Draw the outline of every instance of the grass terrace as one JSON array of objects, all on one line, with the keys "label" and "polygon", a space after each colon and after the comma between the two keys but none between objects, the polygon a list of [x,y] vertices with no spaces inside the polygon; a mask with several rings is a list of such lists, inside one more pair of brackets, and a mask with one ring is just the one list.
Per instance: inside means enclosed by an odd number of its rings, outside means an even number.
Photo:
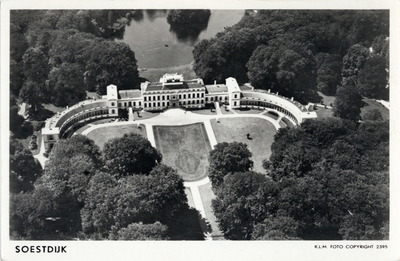
[{"label": "grass terrace", "polygon": [[147,135],[146,130],[144,125],[140,124],[129,124],[129,125],[107,126],[95,129],[95,130],[89,132],[86,136],[91,139],[102,149],[103,149],[104,145],[109,139],[121,137],[125,134],[130,133],[136,133],[141,135],[147,138]]},{"label": "grass terrace", "polygon": [[241,114],[260,114],[264,112],[264,110],[262,109],[257,109],[245,108],[242,108],[238,109],[234,109],[236,113]]},{"label": "grass terrace", "polygon": [[[242,117],[238,118],[220,118],[218,124],[215,119],[211,120],[211,124],[215,134],[216,139],[218,143],[225,142],[232,142],[234,141],[246,143],[253,155],[252,159],[254,162],[254,170],[260,172],[264,172],[262,165],[262,161],[269,158],[271,154],[271,150],[270,148],[273,142],[276,131],[275,127],[269,121],[258,118],[251,118]],[[247,133],[250,133],[250,139],[247,139]]]},{"label": "grass terrace", "polygon": [[273,111],[269,111],[264,113],[262,114],[266,116],[267,116],[275,120],[278,120],[279,118],[279,117],[278,113],[277,113]]},{"label": "grass terrace", "polygon": [[212,230],[211,237],[212,235],[213,240],[224,240],[223,233],[219,230],[215,215],[214,214],[211,204],[212,204],[212,200],[216,198],[216,197],[212,190],[211,186],[211,182],[210,182],[206,184],[198,187],[203,205],[206,217],[211,226]]},{"label": "grass terrace", "polygon": [[192,190],[188,187],[185,187],[185,193],[187,197],[188,201],[188,205],[191,207],[195,208],[193,197],[191,191]]},{"label": "grass terrace", "polygon": [[387,108],[380,103],[372,99],[371,99],[366,98],[362,100],[367,104],[362,108],[361,109],[361,117],[362,117],[369,111],[374,109],[378,109],[381,113],[384,120],[389,120],[390,112]]},{"label": "grass terrace", "polygon": [[208,159],[208,155],[211,148],[209,140],[203,124],[201,123],[179,126],[154,126],[153,129],[156,145],[163,155],[163,163],[177,169],[179,174],[182,176],[185,181],[194,181],[199,180],[207,176],[208,174],[207,166],[209,165]]}]

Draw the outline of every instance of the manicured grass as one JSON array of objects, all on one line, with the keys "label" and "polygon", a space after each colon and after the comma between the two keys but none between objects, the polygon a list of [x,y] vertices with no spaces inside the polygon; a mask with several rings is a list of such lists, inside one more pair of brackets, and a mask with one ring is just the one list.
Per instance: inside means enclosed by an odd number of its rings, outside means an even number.
[{"label": "manicured grass", "polygon": [[82,134],[83,130],[84,132],[85,130],[90,128],[91,126],[92,125],[88,124],[86,125],[85,125],[77,130],[76,129],[75,133],[80,134]]},{"label": "manicured grass", "polygon": [[318,92],[318,95],[322,97],[323,101],[324,106],[325,105],[329,105],[331,104],[333,105],[335,100],[335,96],[329,96],[325,95],[320,92]]},{"label": "manicured grass", "polygon": [[[254,162],[254,170],[260,172],[264,172],[262,165],[262,161],[269,158],[271,154],[271,145],[273,142],[276,131],[275,127],[269,121],[258,118],[251,118],[242,117],[238,118],[221,118],[219,124],[215,120],[211,120],[211,124],[213,128],[217,142],[219,143],[224,142],[232,142],[234,141],[246,143],[253,155],[252,159]],[[251,139],[247,139],[247,133],[249,133]]]},{"label": "manicured grass", "polygon": [[221,107],[221,110],[222,114],[226,115],[227,114],[233,114],[235,113],[230,110],[229,109],[227,110],[223,107]]},{"label": "manicured grass", "polygon": [[156,145],[163,155],[163,163],[177,169],[179,174],[182,176],[185,181],[191,181],[200,180],[208,175],[207,166],[209,165],[208,158],[209,151],[211,150],[210,144],[204,127],[202,123],[180,126],[154,126],[153,129]]},{"label": "manicured grass", "polygon": [[216,218],[212,209],[211,203],[213,198],[214,200],[216,197],[211,188],[211,182],[210,182],[206,184],[198,187],[203,205],[206,217],[211,226],[212,230],[212,231],[211,235],[214,240],[224,240],[222,232],[219,230]]},{"label": "manicured grass", "polygon": [[333,109],[326,109],[321,107],[317,107],[315,112],[316,112],[318,118],[322,118],[333,117]]},{"label": "manicured grass", "polygon": [[266,116],[267,116],[275,120],[276,120],[280,117],[279,116],[278,114],[274,112],[269,111],[262,114]]},{"label": "manicured grass", "polygon": [[212,109],[214,110],[212,112],[211,109],[201,109],[199,110],[187,110],[189,111],[196,114],[207,115],[217,115],[216,109]]},{"label": "manicured grass", "polygon": [[161,113],[159,112],[152,112],[144,111],[140,111],[138,116],[137,112],[134,112],[134,120],[142,120],[152,118],[157,116]]},{"label": "manicured grass", "polygon": [[86,136],[91,139],[102,149],[103,149],[104,144],[110,139],[114,138],[121,137],[125,134],[133,132],[133,133],[137,133],[145,137],[147,137],[146,130],[144,125],[128,124],[130,125],[114,126],[108,126],[99,128],[92,131],[87,134]]},{"label": "manicured grass", "polygon": [[236,113],[241,114],[259,114],[264,112],[264,110],[262,109],[248,109],[244,108],[242,109],[234,109]]},{"label": "manicured grass", "polygon": [[292,122],[288,119],[284,117],[281,119],[281,123],[282,122],[288,127],[293,128],[294,126]]},{"label": "manicured grass", "polygon": [[378,109],[381,112],[383,119],[388,119],[390,118],[390,114],[389,110],[380,103],[372,99],[365,98],[363,100],[367,105],[362,108],[361,109],[361,117],[362,117],[369,111],[374,109]]}]

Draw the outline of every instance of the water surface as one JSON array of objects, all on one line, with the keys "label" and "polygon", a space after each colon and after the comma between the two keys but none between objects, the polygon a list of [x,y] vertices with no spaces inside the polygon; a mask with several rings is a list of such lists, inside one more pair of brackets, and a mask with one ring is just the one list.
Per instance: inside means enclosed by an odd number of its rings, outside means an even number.
[{"label": "water surface", "polygon": [[130,25],[126,27],[124,36],[122,41],[128,44],[134,52],[140,68],[158,68],[175,66],[188,64],[193,61],[193,57],[192,52],[196,43],[201,40],[213,37],[219,32],[223,31],[225,27],[235,25],[242,17],[245,10],[211,10],[211,15],[207,26],[196,38],[192,36],[184,37],[177,37],[176,33],[170,30],[170,26],[167,22],[167,10],[151,10],[149,11],[143,11],[143,16],[136,20],[132,20]]}]

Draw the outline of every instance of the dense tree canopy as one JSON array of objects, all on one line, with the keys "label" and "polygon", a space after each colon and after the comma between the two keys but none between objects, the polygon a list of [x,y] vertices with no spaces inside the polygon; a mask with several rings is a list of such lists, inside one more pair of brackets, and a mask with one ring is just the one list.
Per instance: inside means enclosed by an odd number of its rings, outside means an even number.
[{"label": "dense tree canopy", "polygon": [[182,39],[189,38],[196,39],[202,30],[206,30],[211,13],[211,10],[204,10],[198,9],[194,10],[186,9],[181,10],[169,10],[167,17],[167,22],[171,25],[170,30],[176,33],[178,39]]},{"label": "dense tree canopy", "polygon": [[356,121],[360,120],[361,116],[360,117],[361,109],[363,106],[362,97],[359,92],[355,85],[346,85],[345,86],[338,88],[334,104],[334,116],[349,120]]},{"label": "dense tree canopy", "polygon": [[267,217],[268,213],[273,211],[276,207],[275,198],[278,192],[274,183],[266,179],[265,175],[250,171],[248,172],[237,172],[233,174],[228,174],[226,178],[218,190],[217,194],[217,198],[212,201],[212,206],[220,228],[226,239],[245,240],[250,239],[253,232],[253,228],[254,224],[262,221]]},{"label": "dense tree canopy", "polygon": [[265,45],[259,45],[247,63],[248,75],[249,79],[254,87],[262,89],[270,89],[274,92],[287,96],[293,95],[297,100],[301,100],[304,95],[304,92],[315,90],[316,84],[315,60],[311,52],[305,48],[300,46],[285,47],[281,46],[273,47]]},{"label": "dense tree canopy", "polygon": [[[89,235],[98,234],[102,238],[119,234],[122,238],[124,233],[127,236],[134,232],[134,227],[129,224],[141,222],[144,224],[153,224],[158,221],[170,228],[173,224],[182,226],[184,223],[176,223],[182,216],[182,211],[189,209],[184,189],[182,178],[171,168],[163,165],[159,165],[152,170],[148,176],[140,175],[136,175],[122,178],[117,180],[109,174],[101,173],[94,176],[90,182],[85,206],[82,210],[82,216],[83,232]],[[163,233],[157,236],[163,237],[165,234],[164,228],[158,228]],[[185,228],[190,232],[190,227]],[[166,235],[170,235],[170,230]]]},{"label": "dense tree canopy", "polygon": [[361,95],[365,97],[377,99],[389,100],[389,89],[387,88],[388,78],[388,73],[386,70],[386,61],[384,57],[377,55],[373,55],[368,57],[363,68],[360,72],[358,76],[358,80],[357,87]]},{"label": "dense tree canopy", "polygon": [[126,44],[113,41],[114,37],[120,37],[125,26],[133,16],[130,10],[52,10],[40,11],[20,10],[11,12],[10,36],[11,58],[10,75],[11,91],[14,95],[18,95],[21,101],[29,104],[28,109],[33,113],[37,113],[42,103],[51,103],[57,106],[65,106],[74,104],[86,96],[85,90],[96,91],[100,94],[105,94],[107,84],[115,84],[121,89],[127,89],[138,88],[139,80],[134,52]]},{"label": "dense tree canopy", "polygon": [[26,192],[33,189],[33,185],[37,178],[41,176],[42,170],[40,163],[34,158],[30,150],[24,148],[22,144],[15,139],[11,139],[10,142],[10,192],[14,193],[18,193],[22,191]]},{"label": "dense tree canopy", "polygon": [[340,55],[337,54],[319,53],[316,55],[317,65],[317,79],[318,87],[317,85],[318,90],[327,95],[335,95],[337,87],[341,84],[342,76],[341,78],[342,59]]},{"label": "dense tree canopy", "polygon": [[266,167],[267,175],[250,172],[239,172],[227,174],[216,191],[217,198],[211,203],[220,228],[226,239],[276,240],[379,240],[388,238],[389,202],[389,154],[388,150],[389,126],[387,121],[366,121],[358,123],[338,118],[326,118],[306,121],[296,128],[285,128],[278,131],[271,149],[272,154]]},{"label": "dense tree canopy", "polygon": [[157,221],[153,224],[134,223],[129,225],[125,228],[120,229],[117,233],[112,235],[110,239],[117,240],[168,240],[167,231],[168,227],[164,225]]},{"label": "dense tree canopy", "polygon": [[[213,38],[200,41],[195,47],[193,52],[194,58],[194,69],[197,75],[209,83],[215,80],[223,82],[227,77],[236,77],[239,83],[250,81],[256,88],[274,89],[287,96],[293,96],[303,102],[316,101],[315,91],[317,87],[325,93],[334,94],[343,67],[344,84],[351,84],[356,85],[358,73],[362,68],[369,53],[368,48],[374,45],[377,53],[381,50],[387,50],[387,38],[389,34],[389,16],[387,11],[323,10],[258,10],[257,14],[248,11],[239,23],[220,32]],[[387,58],[387,51],[382,51],[382,57]],[[342,65],[337,61],[344,59]]]},{"label": "dense tree canopy", "polygon": [[209,170],[209,177],[214,187],[216,187],[222,183],[224,176],[230,173],[237,172],[246,171],[250,170],[253,166],[253,161],[250,159],[252,156],[251,152],[247,149],[247,144],[235,142],[229,143],[223,142],[225,143],[218,143],[212,151],[210,151],[209,158],[210,165]]},{"label": "dense tree canopy", "polygon": [[161,162],[162,156],[160,152],[152,146],[148,140],[137,134],[132,133],[130,134],[126,134],[122,137],[112,139],[106,142],[103,149],[104,160],[106,169],[118,177],[136,174],[148,174],[154,166]]}]

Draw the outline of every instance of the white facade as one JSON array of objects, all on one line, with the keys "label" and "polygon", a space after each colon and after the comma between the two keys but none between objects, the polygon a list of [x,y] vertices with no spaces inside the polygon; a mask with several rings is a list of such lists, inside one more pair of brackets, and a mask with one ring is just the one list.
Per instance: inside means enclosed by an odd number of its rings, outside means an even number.
[{"label": "white facade", "polygon": [[96,100],[94,99],[83,101],[57,114],[46,121],[45,128],[42,129],[42,135],[46,150],[50,148],[56,141],[72,131],[79,124],[83,124],[87,121],[102,118],[113,118],[118,117],[118,111],[121,109],[136,111],[158,111],[170,108],[203,108],[216,102],[227,105],[231,108],[253,108],[271,110],[278,112],[289,119],[295,124],[301,123],[304,119],[317,117],[315,112],[309,112],[306,107],[288,98],[262,90],[254,90],[254,88],[247,84],[241,89],[234,77],[227,78],[225,84],[221,84],[205,85],[201,79],[197,79],[185,81],[182,75],[174,74],[165,74],[158,83],[143,82],[140,90],[118,90],[117,86],[113,85],[107,86],[107,94],[100,99]]}]

